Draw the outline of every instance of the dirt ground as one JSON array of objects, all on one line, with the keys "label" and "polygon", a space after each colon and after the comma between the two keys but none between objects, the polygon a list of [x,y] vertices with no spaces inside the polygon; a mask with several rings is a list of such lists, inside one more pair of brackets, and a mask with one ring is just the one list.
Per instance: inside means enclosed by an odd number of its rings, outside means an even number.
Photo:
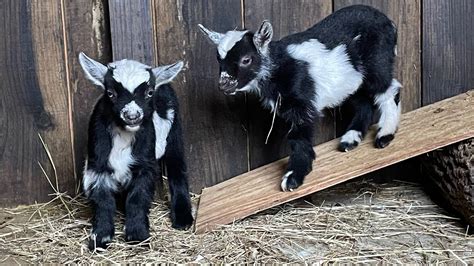
[{"label": "dirt ground", "polygon": [[376,182],[371,179],[358,179],[315,194],[310,197],[277,207],[202,235],[174,230],[170,227],[167,203],[158,201],[154,205],[150,215],[152,235],[149,247],[125,245],[123,238],[123,218],[120,214],[117,219],[116,236],[111,246],[105,251],[93,254],[87,250],[86,244],[90,227],[90,211],[83,199],[63,198],[65,204],[57,199],[51,203],[0,210],[0,263],[8,264],[19,263],[133,263],[137,262],[212,263],[319,263],[342,262],[435,263],[474,263],[474,236],[467,234],[468,228],[455,217],[434,204],[418,183],[395,180]]}]

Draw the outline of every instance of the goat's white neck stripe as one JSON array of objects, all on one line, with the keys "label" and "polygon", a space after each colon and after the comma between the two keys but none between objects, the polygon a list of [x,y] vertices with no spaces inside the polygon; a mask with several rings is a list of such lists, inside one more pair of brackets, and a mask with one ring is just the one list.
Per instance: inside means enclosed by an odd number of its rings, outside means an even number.
[{"label": "goat's white neck stripe", "polygon": [[233,48],[235,44],[243,38],[243,36],[249,31],[228,31],[220,40],[217,49],[221,59],[224,59],[229,51]]},{"label": "goat's white neck stripe", "polygon": [[174,119],[175,113],[173,109],[168,109],[167,112],[166,118],[160,117],[157,112],[153,112],[153,122],[155,130],[155,155],[157,159],[161,158],[164,154],[166,150],[167,142],[167,138],[172,126]]}]

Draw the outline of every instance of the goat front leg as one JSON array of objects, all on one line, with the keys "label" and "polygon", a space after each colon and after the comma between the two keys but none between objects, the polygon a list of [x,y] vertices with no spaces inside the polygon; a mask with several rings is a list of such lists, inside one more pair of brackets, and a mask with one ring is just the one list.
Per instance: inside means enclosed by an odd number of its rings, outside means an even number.
[{"label": "goat front leg", "polygon": [[149,212],[153,198],[155,188],[153,167],[143,167],[131,172],[135,172],[133,178],[127,190],[125,206],[126,221],[125,224],[125,233],[126,241],[136,243],[142,242],[149,238]]},{"label": "goat front leg", "polygon": [[312,146],[313,125],[307,122],[300,125],[293,124],[288,135],[288,141],[291,149],[289,161],[286,172],[283,176],[281,184],[281,189],[284,191],[292,191],[302,185],[305,177],[312,169],[312,163],[316,156]]},{"label": "goat front leg", "polygon": [[[93,188],[89,192],[89,199],[92,206],[94,212],[92,222],[92,232],[88,247],[92,251],[97,248],[101,248],[105,249],[111,241],[114,235],[114,217],[116,209],[115,197],[113,192],[109,188],[103,187],[100,184]],[[101,178],[107,178],[106,176]]]}]

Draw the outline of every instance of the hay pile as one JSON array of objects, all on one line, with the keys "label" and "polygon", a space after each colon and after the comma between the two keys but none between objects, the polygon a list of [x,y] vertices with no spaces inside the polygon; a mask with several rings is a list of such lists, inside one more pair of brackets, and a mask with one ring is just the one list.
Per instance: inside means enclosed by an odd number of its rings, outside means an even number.
[{"label": "hay pile", "polygon": [[0,262],[7,263],[19,262],[38,263],[50,262],[63,263],[132,263],[136,262],[213,263],[260,263],[275,262],[302,263],[345,262],[436,263],[457,262],[474,263],[474,236],[469,236],[457,219],[446,214],[425,195],[418,185],[404,182],[393,182],[389,184],[379,184],[360,180],[332,188],[316,194],[306,201],[297,201],[264,212],[228,226],[224,226],[213,232],[201,235],[173,230],[168,217],[168,208],[165,202],[155,202],[150,216],[152,232],[150,248],[126,245],[123,239],[123,217],[119,215],[116,230],[116,237],[107,251],[93,254],[87,250],[86,244],[90,227],[90,212],[84,200],[61,195],[63,201],[55,200],[49,203],[11,209],[0,209]]}]

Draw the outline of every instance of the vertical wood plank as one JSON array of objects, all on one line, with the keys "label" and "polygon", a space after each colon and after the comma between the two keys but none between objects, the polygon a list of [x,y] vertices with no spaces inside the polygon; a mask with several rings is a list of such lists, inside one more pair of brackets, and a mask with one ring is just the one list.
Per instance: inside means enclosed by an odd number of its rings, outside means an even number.
[{"label": "vertical wood plank", "polygon": [[110,27],[112,44],[113,60],[118,60],[126,58],[137,60],[146,64],[153,65],[155,58],[155,47],[153,40],[153,36],[151,10],[151,0],[109,0]]},{"label": "vertical wood plank", "polygon": [[74,192],[73,188],[75,183],[74,174],[74,159],[72,143],[72,116],[70,87],[65,59],[67,51],[65,47],[64,15],[63,2],[60,0],[53,1],[31,1],[31,30],[33,39],[34,58],[36,73],[41,93],[44,99],[44,109],[53,116],[54,130],[42,132],[42,134],[50,152],[57,172],[53,171],[49,172],[49,176],[52,180],[57,175],[61,192]]},{"label": "vertical wood plank", "polygon": [[423,0],[423,106],[466,91],[474,87],[474,36],[473,32],[474,24],[472,17],[474,10],[474,2],[469,0],[448,1],[434,0]]},{"label": "vertical wood plank", "polygon": [[86,79],[78,60],[78,54],[83,51],[89,56],[104,63],[111,61],[111,51],[110,36],[108,20],[108,5],[107,0],[80,0],[76,1],[64,1],[66,35],[67,53],[68,75],[70,86],[72,101],[73,136],[75,159],[75,165],[77,176],[82,178],[82,173],[87,146],[87,134],[89,117],[97,98],[101,95],[101,91],[97,89]]},{"label": "vertical wood plank", "polygon": [[[274,28],[274,35],[273,39],[277,40],[287,35],[307,29],[331,13],[332,9],[332,0],[304,0],[298,1],[276,0],[247,0],[245,3],[245,28],[255,31],[263,20],[267,19],[271,21]],[[250,154],[250,165],[252,169],[286,156],[289,150],[286,140],[286,136],[289,129],[282,120],[277,119],[268,144],[265,146],[265,140],[272,121],[272,114],[267,110],[262,108],[257,98],[252,95],[248,95],[248,101],[249,123],[248,128],[249,132]],[[315,124],[315,137],[314,144],[322,143],[335,137],[335,122],[332,114],[328,112],[327,117],[319,119]]]},{"label": "vertical wood plank", "polygon": [[334,0],[334,9],[336,10],[349,5],[358,4],[370,5],[382,11],[397,25],[398,33],[398,43],[397,47],[398,55],[396,61],[396,72],[395,77],[401,82],[403,86],[401,94],[402,112],[406,112],[417,108],[421,106],[421,56],[420,52],[421,46],[421,0]]},{"label": "vertical wood plank", "polygon": [[[0,205],[9,205],[24,204],[47,200],[52,190],[38,165],[41,164],[55,186],[55,174],[56,174],[61,191],[73,191],[74,178],[72,148],[70,125],[69,98],[65,70],[61,5],[59,1],[1,1],[0,6],[1,21],[4,26],[0,28],[0,60],[2,61],[0,73],[0,111],[0,177],[2,185],[0,189]],[[42,135],[57,170],[55,173],[44,148],[38,138],[38,134]]]},{"label": "vertical wood plank", "polygon": [[216,48],[199,32],[197,24],[201,23],[206,26],[217,31],[225,31],[241,25],[240,0],[202,0],[188,1],[158,0],[153,2],[154,37],[157,45],[157,57],[159,64],[168,64],[180,60],[185,60],[185,69],[178,76],[173,85],[179,97],[182,123],[184,132],[185,150],[188,160],[188,171],[192,191],[199,191],[204,187],[210,186],[246,171],[247,167],[247,142],[244,128],[246,123],[244,97],[237,96],[233,97],[225,96],[217,90],[218,74],[218,66],[216,58]]}]

